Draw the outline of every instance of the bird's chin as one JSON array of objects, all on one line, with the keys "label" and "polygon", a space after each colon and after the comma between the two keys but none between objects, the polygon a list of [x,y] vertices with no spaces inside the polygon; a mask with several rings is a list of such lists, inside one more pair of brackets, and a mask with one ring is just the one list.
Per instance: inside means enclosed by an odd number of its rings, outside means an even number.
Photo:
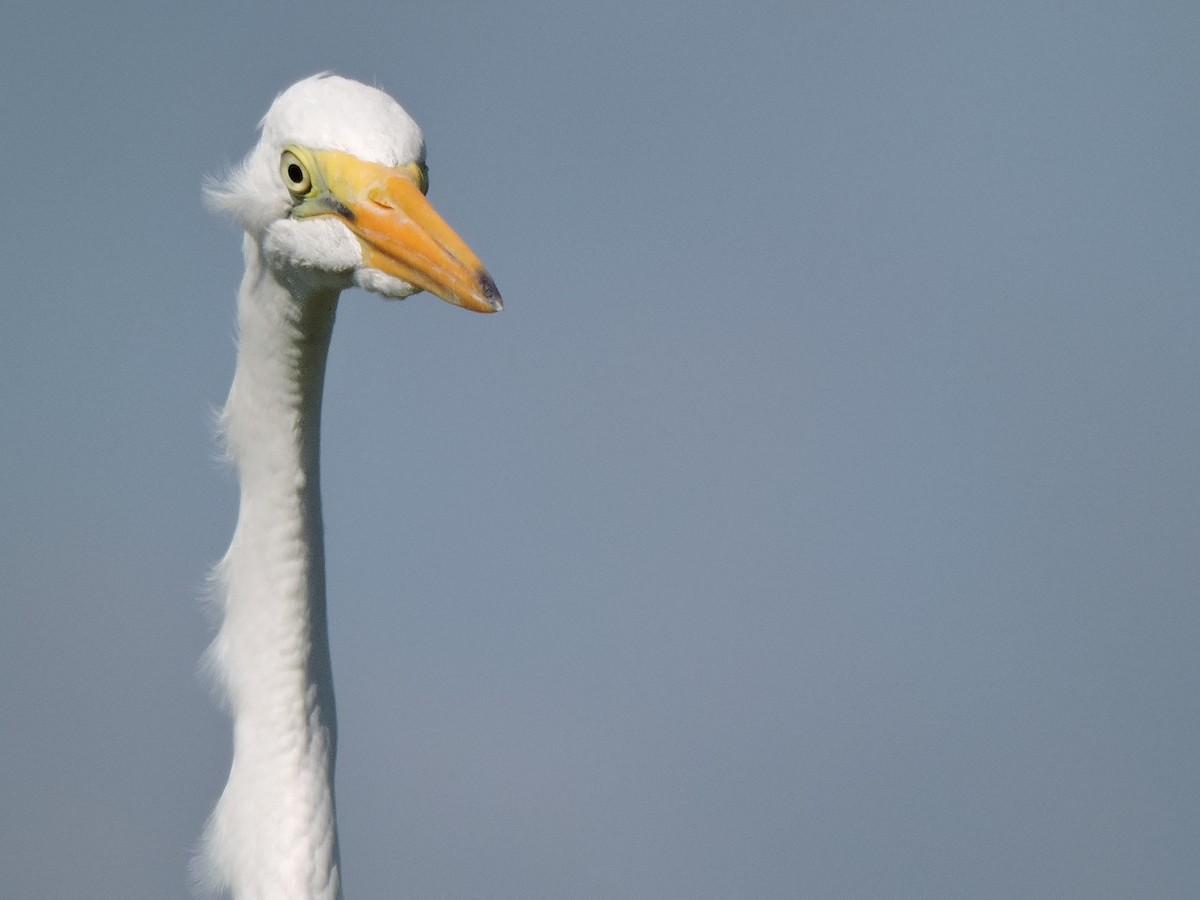
[{"label": "bird's chin", "polygon": [[262,251],[268,264],[281,275],[306,282],[314,282],[326,288],[340,291],[349,285],[351,273],[361,265],[362,251],[358,239],[341,223],[330,216],[304,219],[284,219],[271,225],[262,237]]},{"label": "bird's chin", "polygon": [[420,288],[400,279],[373,268],[363,267],[354,270],[354,285],[388,299],[402,300],[420,291]]}]

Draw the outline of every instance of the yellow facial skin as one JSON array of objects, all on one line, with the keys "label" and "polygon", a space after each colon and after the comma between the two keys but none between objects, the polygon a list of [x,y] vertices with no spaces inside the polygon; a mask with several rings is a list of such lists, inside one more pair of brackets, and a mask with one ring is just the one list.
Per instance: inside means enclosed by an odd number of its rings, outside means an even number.
[{"label": "yellow facial skin", "polygon": [[365,161],[339,151],[317,151],[288,146],[280,158],[280,174],[296,202],[291,214],[295,219],[328,214],[339,217],[362,244],[363,264],[402,280],[451,303],[476,312],[492,313],[502,309],[502,299],[489,273],[463,240],[446,224],[424,196],[428,176],[424,166],[417,163],[395,168]]}]

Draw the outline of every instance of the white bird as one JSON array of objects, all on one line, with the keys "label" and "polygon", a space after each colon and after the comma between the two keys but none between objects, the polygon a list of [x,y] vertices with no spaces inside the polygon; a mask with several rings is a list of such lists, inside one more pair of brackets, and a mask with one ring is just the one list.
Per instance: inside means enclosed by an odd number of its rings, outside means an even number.
[{"label": "white bird", "polygon": [[240,483],[240,508],[232,543],[213,575],[221,625],[206,662],[229,705],[233,721],[233,757],[227,784],[206,826],[194,872],[201,890],[230,892],[236,900],[334,900],[341,897],[333,781],[336,746],[336,723],[327,630],[319,467],[319,424],[325,365],[339,294],[352,285],[395,299],[423,290],[470,310],[494,313],[503,303],[483,264],[425,200],[427,174],[422,131],[398,103],[377,88],[328,74],[299,81],[276,99],[261,123],[261,140],[238,169],[205,192],[211,208],[231,214],[244,228],[245,271],[237,302],[239,333],[236,373],[220,424]]}]

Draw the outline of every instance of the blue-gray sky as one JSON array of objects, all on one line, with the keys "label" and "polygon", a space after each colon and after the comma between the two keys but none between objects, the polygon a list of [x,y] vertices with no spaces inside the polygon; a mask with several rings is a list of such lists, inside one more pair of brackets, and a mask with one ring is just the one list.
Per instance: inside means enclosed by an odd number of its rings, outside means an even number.
[{"label": "blue-gray sky", "polygon": [[1195,3],[430,5],[289,3],[28,7],[8,12],[0,43],[0,157],[6,177],[0,372],[0,760],[0,875],[7,897],[187,897],[186,861],[227,773],[230,730],[194,673],[211,631],[197,598],[232,530],[237,498],[209,430],[233,372],[233,299],[241,268],[239,234],[200,206],[200,180],[243,156],[272,97],[297,78],[326,69],[380,84],[426,128],[434,203],[488,264],[509,305],[500,317],[474,317],[425,296],[394,305],[353,291],[343,298],[327,380],[324,461],[333,650],[341,735],[337,791],[349,898],[1186,897],[1200,896],[1200,466],[1200,117],[1200,8]]}]

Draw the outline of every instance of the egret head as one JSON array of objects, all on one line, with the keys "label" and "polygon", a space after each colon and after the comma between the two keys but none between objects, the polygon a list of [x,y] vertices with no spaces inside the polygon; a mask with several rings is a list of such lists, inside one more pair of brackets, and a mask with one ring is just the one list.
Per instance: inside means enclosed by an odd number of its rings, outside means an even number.
[{"label": "egret head", "polygon": [[402,298],[423,290],[462,307],[483,313],[501,310],[502,300],[489,274],[471,250],[439,216],[424,196],[428,183],[422,130],[396,101],[378,89],[334,75],[316,75],[294,84],[276,99],[261,122],[261,139],[246,159],[227,179],[209,185],[205,194],[211,207],[234,216],[258,243],[268,266],[286,272],[290,280],[307,276],[342,288],[353,284],[387,297]]}]

